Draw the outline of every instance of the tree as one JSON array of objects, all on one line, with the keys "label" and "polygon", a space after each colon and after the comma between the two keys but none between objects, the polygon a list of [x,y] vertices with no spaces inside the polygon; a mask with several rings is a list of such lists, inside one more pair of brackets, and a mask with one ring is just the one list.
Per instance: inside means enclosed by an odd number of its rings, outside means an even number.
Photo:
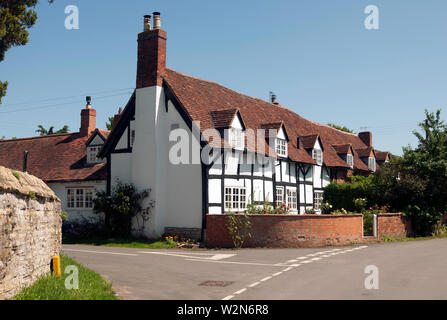
[{"label": "tree", "polygon": [[106,122],[106,124],[107,130],[111,130],[110,131],[113,129],[114,125],[114,117],[110,117],[108,118],[108,122]]},{"label": "tree", "polygon": [[325,199],[331,203],[335,208],[343,207],[350,210],[354,210],[354,201],[358,198],[366,198],[368,206],[388,206],[395,212],[404,212],[407,217],[411,219],[414,233],[421,236],[430,235],[441,221],[442,215],[447,212],[447,127],[441,119],[441,110],[431,113],[425,110],[426,119],[419,124],[421,131],[413,131],[418,140],[418,145],[414,149],[409,146],[403,148],[403,157],[392,157],[391,161],[381,166],[380,170],[373,176],[367,178],[355,179],[351,178],[351,183],[345,184],[331,183],[325,190]]},{"label": "tree", "polygon": [[[36,22],[37,18],[37,14],[34,9],[39,0],[0,0],[0,62],[4,60],[6,51],[13,46],[18,46],[25,45],[28,41],[29,33],[27,29],[31,28]],[[5,96],[8,84],[8,81],[2,82],[0,80],[0,104],[1,102],[1,98]]]},{"label": "tree", "polygon": [[331,123],[328,123],[328,127],[329,126],[333,128],[338,129],[338,130],[350,133],[352,133],[354,132],[345,126],[342,126]]},{"label": "tree", "polygon": [[410,177],[417,177],[423,186],[422,194],[423,198],[417,205],[417,210],[414,205],[412,206],[411,215],[419,224],[424,229],[418,230],[422,233],[430,233],[435,225],[440,221],[443,214],[447,212],[447,127],[441,119],[441,110],[437,110],[435,114],[425,110],[426,118],[419,126],[423,133],[416,131],[413,132],[418,140],[418,146],[414,149],[407,147],[403,148],[403,159],[401,179],[407,179]]},{"label": "tree", "polygon": [[59,134],[69,133],[69,126],[66,125],[61,129],[55,132],[54,131],[54,127],[50,127],[48,130],[46,129],[41,125],[39,125],[38,128],[39,129],[35,131],[41,135],[39,136],[44,136],[48,135]]}]

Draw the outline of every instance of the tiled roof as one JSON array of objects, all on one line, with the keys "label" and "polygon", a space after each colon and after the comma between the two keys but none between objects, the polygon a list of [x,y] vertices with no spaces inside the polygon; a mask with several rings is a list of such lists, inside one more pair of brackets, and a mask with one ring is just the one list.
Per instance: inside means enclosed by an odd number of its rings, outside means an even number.
[{"label": "tiled roof", "polygon": [[104,138],[104,141],[107,140],[107,139],[109,136],[111,132],[110,130],[98,129],[95,130]]},{"label": "tiled roof", "polygon": [[[211,113],[220,110],[238,109],[243,119],[247,129],[260,129],[264,125],[270,123],[279,123],[283,122],[289,136],[289,157],[294,161],[306,163],[316,163],[305,149],[297,148],[297,138],[318,134],[322,142],[324,150],[324,162],[327,166],[349,168],[348,164],[338,155],[332,145],[351,144],[354,149],[363,149],[367,147],[357,135],[341,131],[328,126],[316,123],[303,118],[289,109],[275,105],[266,101],[239,93],[213,82],[200,79],[183,74],[167,68],[165,78],[168,85],[193,121],[200,121],[201,131],[216,128]],[[369,171],[357,155],[354,155],[354,166],[360,170]]]},{"label": "tiled roof", "polygon": [[359,157],[363,158],[364,157],[368,157],[372,154],[371,153],[374,149],[371,147],[366,147],[368,148],[356,149],[357,154],[358,152]]},{"label": "tiled roof", "polygon": [[238,110],[236,109],[225,109],[227,110],[222,110],[212,111],[210,112],[214,125],[215,128],[217,129],[230,127],[235,117]]},{"label": "tiled roof", "polygon": [[[89,165],[86,164],[86,144],[88,140],[87,136],[82,137],[77,133],[71,133],[67,134],[60,134],[38,137],[9,140],[0,140],[0,165],[19,171],[23,171],[23,160],[25,151],[29,151],[27,166],[27,172],[47,182],[78,181],[105,180],[107,172],[105,164]],[[103,129],[102,134],[108,135]]]},{"label": "tiled roof", "polygon": [[319,137],[319,135],[317,134],[312,134],[314,135],[303,136],[299,137],[300,143],[301,146],[305,149],[312,149],[314,148]]},{"label": "tiled roof", "polygon": [[331,146],[336,150],[337,153],[341,155],[345,155],[349,153],[350,148],[352,148],[353,147],[349,144],[346,144],[342,145],[335,145]]},{"label": "tiled roof", "polygon": [[375,149],[376,159],[376,160],[381,161],[386,161],[389,157],[389,152],[384,152],[376,150]]}]

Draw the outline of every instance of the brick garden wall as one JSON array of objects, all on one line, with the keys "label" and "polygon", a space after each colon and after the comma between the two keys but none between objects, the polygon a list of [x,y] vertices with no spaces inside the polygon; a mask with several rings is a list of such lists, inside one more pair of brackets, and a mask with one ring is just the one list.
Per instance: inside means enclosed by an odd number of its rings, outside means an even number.
[{"label": "brick garden wall", "polygon": [[386,237],[398,238],[411,235],[412,233],[411,226],[411,222],[408,220],[400,213],[392,214],[387,213],[387,214],[377,214],[378,233],[377,235],[379,239]]},{"label": "brick garden wall", "polygon": [[[363,239],[363,219],[362,215],[349,215],[345,216],[333,215],[250,215],[251,227],[250,232],[253,237],[248,239],[243,247],[311,247],[345,245],[361,242]],[[206,244],[209,247],[215,247],[228,248],[234,246],[226,226],[227,219],[227,215],[207,215]]]},{"label": "brick garden wall", "polygon": [[50,263],[53,255],[59,255],[61,248],[61,203],[50,188],[36,177],[23,173],[17,173],[0,166],[0,300],[13,298],[21,289],[34,283],[41,275],[50,272]]}]

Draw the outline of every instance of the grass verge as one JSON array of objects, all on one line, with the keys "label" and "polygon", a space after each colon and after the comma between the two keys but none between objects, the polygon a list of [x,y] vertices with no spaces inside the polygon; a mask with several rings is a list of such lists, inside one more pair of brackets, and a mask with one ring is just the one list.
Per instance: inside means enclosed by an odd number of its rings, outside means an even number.
[{"label": "grass verge", "polygon": [[[105,280],[98,274],[93,271],[86,268],[78,263],[74,260],[62,255],[61,256],[61,268],[62,276],[61,278],[57,278],[50,274],[43,276],[30,287],[26,288],[13,298],[15,300],[118,300],[118,298],[114,295],[111,284]],[[70,290],[65,288],[65,281],[70,274],[65,274],[64,271],[67,266],[75,266],[78,268],[79,284],[79,290]]]},{"label": "grass verge", "polygon": [[178,247],[176,241],[162,239],[154,240],[127,239],[94,238],[85,239],[73,238],[64,238],[63,243],[64,244],[91,245],[92,246],[118,247],[134,248],[155,249],[166,249]]}]

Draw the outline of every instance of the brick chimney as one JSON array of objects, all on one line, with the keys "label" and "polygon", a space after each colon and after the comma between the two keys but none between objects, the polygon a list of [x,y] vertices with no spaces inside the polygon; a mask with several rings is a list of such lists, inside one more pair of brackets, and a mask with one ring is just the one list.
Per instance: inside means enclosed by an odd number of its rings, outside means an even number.
[{"label": "brick chimney", "polygon": [[159,12],[154,12],[153,16],[154,22],[151,30],[150,18],[149,14],[144,17],[144,31],[138,35],[138,52],[137,75],[136,89],[147,87],[156,86],[162,86],[162,77],[165,73],[166,67],[166,48],[167,32],[161,29],[161,18]]},{"label": "brick chimney", "polygon": [[372,137],[372,133],[370,132],[362,132],[358,134],[359,138],[369,147],[372,147],[373,145]]},{"label": "brick chimney", "polygon": [[81,122],[80,135],[83,136],[89,136],[91,132],[93,132],[96,128],[96,110],[92,109],[91,102],[91,97],[87,96],[86,99],[87,103],[86,108],[81,111]]}]

